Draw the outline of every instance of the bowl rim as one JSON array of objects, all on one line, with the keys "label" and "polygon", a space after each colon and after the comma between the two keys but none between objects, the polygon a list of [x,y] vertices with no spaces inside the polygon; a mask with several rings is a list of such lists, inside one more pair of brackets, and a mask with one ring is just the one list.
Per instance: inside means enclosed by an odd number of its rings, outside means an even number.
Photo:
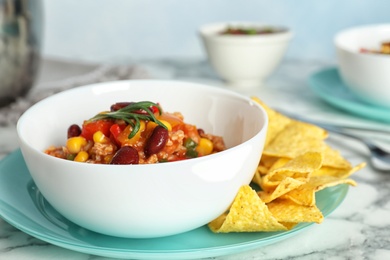
[{"label": "bowl rim", "polygon": [[[336,33],[333,39],[334,46],[338,49],[352,55],[355,55],[359,57],[363,57],[369,59],[381,59],[383,60],[390,59],[390,55],[388,55],[377,53],[361,53],[355,50],[355,51],[350,48],[345,47],[345,44],[343,44],[343,38],[347,36],[346,35],[358,32],[362,32],[368,30],[381,30],[385,29],[390,31],[390,23],[381,23],[377,24],[368,24],[362,25],[346,28]],[[389,40],[390,42],[390,37]]]},{"label": "bowl rim", "polygon": [[[263,42],[284,41],[288,41],[293,37],[293,33],[291,28],[283,25],[279,25],[263,22],[239,21],[232,21],[230,22],[219,22],[204,24],[198,29],[198,32],[203,38],[211,40],[248,42],[246,41]],[[274,28],[280,30],[274,33],[265,34],[245,35],[222,35],[217,33],[223,29],[230,25],[237,26],[247,26],[245,27],[253,26],[260,27],[267,27]]]},{"label": "bowl rim", "polygon": [[[240,94],[232,90],[216,87],[209,85],[198,83],[179,80],[140,79],[135,80],[129,79],[131,80],[120,80],[88,84],[59,92],[43,99],[39,101],[25,111],[17,121],[16,128],[19,144],[20,147],[22,143],[35,153],[39,154],[48,160],[54,160],[64,165],[70,164],[75,166],[77,162],[62,159],[51,156],[34,147],[21,135],[22,127],[31,110],[49,101],[53,98],[57,98],[63,94],[81,91],[87,89],[92,89],[97,87],[108,88],[104,85],[126,83],[137,84],[138,82],[147,83],[153,83],[157,84],[159,83],[180,85],[184,84],[188,86],[195,86],[204,89],[210,89],[215,93],[220,93],[235,97],[245,101],[249,105],[255,107],[261,111],[263,123],[263,127],[247,140],[225,150],[214,154],[190,159],[158,164],[158,167],[168,167],[173,164],[176,165],[180,164],[184,165],[207,160],[210,158],[218,157],[233,149],[237,149],[254,139],[265,132],[267,132],[269,119],[265,109],[259,104],[247,96]],[[141,167],[145,168],[150,167],[156,167],[157,164],[118,165],[94,164],[83,163],[83,167],[109,167],[110,170],[119,167],[130,167],[132,168]]]}]

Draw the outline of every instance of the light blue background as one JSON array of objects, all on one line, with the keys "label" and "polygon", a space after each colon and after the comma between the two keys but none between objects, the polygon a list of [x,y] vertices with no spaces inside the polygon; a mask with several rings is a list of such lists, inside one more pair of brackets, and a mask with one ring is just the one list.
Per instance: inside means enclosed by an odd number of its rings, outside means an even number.
[{"label": "light blue background", "polygon": [[115,60],[167,58],[200,58],[205,57],[197,31],[201,25],[212,22],[227,21],[257,21],[288,26],[293,30],[295,35],[286,55],[291,58],[329,60],[335,60],[335,52],[333,42],[333,37],[338,31],[352,26],[377,23],[390,23],[390,0],[384,0],[201,0],[63,0],[44,0],[45,21],[43,54],[47,56],[68,59],[96,62],[103,62]]}]

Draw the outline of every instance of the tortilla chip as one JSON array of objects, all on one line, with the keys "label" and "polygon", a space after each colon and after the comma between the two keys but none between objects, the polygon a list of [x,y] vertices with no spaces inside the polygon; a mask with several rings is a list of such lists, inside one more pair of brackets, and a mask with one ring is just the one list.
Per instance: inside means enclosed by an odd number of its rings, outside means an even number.
[{"label": "tortilla chip", "polygon": [[252,182],[259,185],[262,190],[257,192],[248,185],[242,186],[228,211],[209,223],[209,228],[216,233],[241,232],[266,232],[290,230],[298,224],[304,222],[310,222],[321,223],[324,218],[321,212],[316,205],[316,192],[329,187],[344,184],[355,186],[356,182],[348,177],[367,164],[362,163],[354,167],[338,152],[325,143],[328,133],[323,129],[314,125],[291,119],[270,108],[257,98],[251,98],[256,102],[260,104],[267,112],[269,119],[268,131],[262,157],[253,178]]},{"label": "tortilla chip", "polygon": [[209,223],[209,227],[213,232],[217,233],[240,232],[258,232],[260,231],[265,232],[280,231],[287,230],[287,228],[278,222],[269,211],[266,205],[249,185],[243,185],[240,189],[228,213],[226,213]]},{"label": "tortilla chip", "polygon": [[295,158],[288,162],[284,166],[271,170],[267,175],[263,176],[261,183],[262,190],[268,191],[273,188],[280,184],[281,181],[287,177],[289,177],[303,182],[307,182],[312,172],[320,168],[322,164],[322,157],[320,153],[313,152],[309,152]]},{"label": "tortilla chip", "polygon": [[258,185],[259,187],[261,183],[261,174],[259,168],[260,167],[258,167],[252,179],[252,182]]},{"label": "tortilla chip", "polygon": [[258,194],[260,197],[263,202],[268,203],[297,188],[300,186],[302,186],[305,182],[294,179],[295,178],[286,177],[286,178],[282,180],[279,184],[274,190],[266,192],[267,191],[259,191]]},{"label": "tortilla chip", "polygon": [[269,156],[263,154],[260,161],[260,165],[264,166],[264,167],[269,169],[269,168],[273,166],[278,159],[279,161],[279,157]]},{"label": "tortilla chip", "polygon": [[290,230],[295,227],[295,226],[299,224],[300,223],[286,222],[280,222],[281,224],[285,226],[288,230]]},{"label": "tortilla chip", "polygon": [[307,152],[315,152],[322,153],[326,149],[326,145],[322,139],[314,138],[312,137],[310,138],[297,135],[293,136],[279,135],[274,139],[272,143],[265,147],[264,146],[263,154],[270,156],[281,158],[282,157],[291,159],[301,155]]},{"label": "tortilla chip", "polygon": [[323,175],[321,176],[312,176],[306,184],[302,185],[296,189],[291,191],[287,193],[283,197],[291,200],[300,205],[310,206],[314,206],[316,201],[315,200],[315,193],[325,188],[335,186],[342,184],[347,184],[353,186],[357,185],[355,181],[351,179],[343,179],[332,176]]},{"label": "tortilla chip", "polygon": [[350,163],[344,158],[343,158],[339,152],[331,148],[330,146],[326,145],[325,146],[323,152],[324,162],[323,160],[323,165],[325,166],[329,166],[334,168],[347,169],[351,169],[352,167]]},{"label": "tortilla chip", "polygon": [[279,222],[290,222],[294,223],[309,222],[321,223],[324,218],[320,210],[315,206],[304,206],[297,204],[290,200],[283,199],[279,199],[267,204],[269,209],[269,210],[273,215]]},{"label": "tortilla chip", "polygon": [[291,162],[291,158],[289,158],[281,157],[277,159],[274,163],[269,169],[269,171],[272,171],[278,168],[282,167],[288,163],[290,160]]},{"label": "tortilla chip", "polygon": [[274,110],[270,108],[265,104],[258,98],[256,97],[252,97],[252,101],[253,100],[262,106],[265,110],[268,116],[269,120],[268,129],[266,138],[265,145],[269,144],[279,132],[283,130],[285,126],[289,124],[291,121],[291,119],[287,117],[282,114],[277,112]]},{"label": "tortilla chip", "polygon": [[345,169],[339,168],[335,168],[328,166],[324,166],[317,170],[313,172],[312,176],[321,176],[326,175],[336,177],[341,179],[350,177],[352,174],[366,166],[366,163],[364,162],[353,167]]}]

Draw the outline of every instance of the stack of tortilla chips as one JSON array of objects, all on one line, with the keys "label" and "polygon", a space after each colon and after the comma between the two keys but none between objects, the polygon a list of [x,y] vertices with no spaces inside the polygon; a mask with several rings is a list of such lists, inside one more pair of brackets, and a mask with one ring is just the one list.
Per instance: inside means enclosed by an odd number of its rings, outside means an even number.
[{"label": "stack of tortilla chips", "polygon": [[349,178],[353,173],[364,167],[365,162],[354,167],[335,150],[325,143],[328,134],[325,130],[314,125],[291,119],[271,109],[257,98],[252,98],[266,110],[269,118],[269,125],[264,149],[259,166],[253,177],[253,182],[260,187],[260,191],[256,191],[248,185],[242,186],[228,211],[213,221],[209,223],[209,228],[215,233],[242,232],[264,232],[283,231],[291,229],[296,225],[303,222],[310,222],[321,223],[324,218],[321,212],[316,205],[315,193],[325,188],[342,184],[356,185],[355,181]]}]

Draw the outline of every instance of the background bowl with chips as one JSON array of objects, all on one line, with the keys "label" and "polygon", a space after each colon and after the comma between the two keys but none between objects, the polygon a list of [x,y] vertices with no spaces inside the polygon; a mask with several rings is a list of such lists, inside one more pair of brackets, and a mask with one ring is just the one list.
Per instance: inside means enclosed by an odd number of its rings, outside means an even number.
[{"label": "background bowl with chips", "polygon": [[[198,84],[173,81],[140,80],[103,83],[77,88],[54,95],[36,104],[23,114],[18,123],[17,130],[24,159],[35,183],[43,195],[54,208],[69,220],[83,227],[103,234],[122,237],[145,238],[167,236],[191,230],[206,224],[220,215],[228,208],[242,185],[250,183],[261,157],[267,129],[268,119],[266,112],[257,104],[248,98],[227,90]],[[61,145],[65,143],[67,128],[74,123],[80,123],[101,111],[107,110],[113,103],[123,101],[140,101],[148,100],[160,103],[165,110],[171,112],[179,111],[183,114],[186,122],[194,124],[209,133],[223,136],[228,149],[222,152],[207,156],[183,161],[148,165],[102,165],[79,163],[56,158],[42,152],[51,145]]]}]

